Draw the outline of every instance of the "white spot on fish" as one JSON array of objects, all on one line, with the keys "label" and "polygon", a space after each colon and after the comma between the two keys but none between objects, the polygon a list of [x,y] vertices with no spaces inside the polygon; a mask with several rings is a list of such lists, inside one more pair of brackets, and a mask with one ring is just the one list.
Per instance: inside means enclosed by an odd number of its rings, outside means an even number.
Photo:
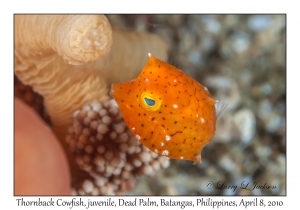
[{"label": "white spot on fish", "polygon": [[168,135],[167,134],[165,138],[167,142],[168,141],[171,140],[171,136]]},{"label": "white spot on fish", "polygon": [[199,116],[197,113],[196,115],[197,119]]},{"label": "white spot on fish", "polygon": [[182,157],[181,155],[180,159],[184,159],[183,155]]},{"label": "white spot on fish", "polygon": [[135,138],[140,141],[141,139],[142,138],[138,135],[135,135]]},{"label": "white spot on fish", "polygon": [[164,150],[161,155],[167,156],[168,154],[168,150]]},{"label": "white spot on fish", "polygon": [[164,144],[165,143],[161,142],[161,146],[164,146]]},{"label": "white spot on fish", "polygon": [[150,81],[149,80],[147,77],[143,80],[146,82]]},{"label": "white spot on fish", "polygon": [[132,127],[132,130],[135,130],[135,127]]},{"label": "white spot on fish", "polygon": [[174,83],[178,82],[176,81],[178,80],[174,79]]},{"label": "white spot on fish", "polygon": [[205,122],[204,118],[199,119],[201,120],[201,123],[204,123]]},{"label": "white spot on fish", "polygon": [[156,153],[158,153],[158,150],[156,149],[153,151]]},{"label": "white spot on fish", "polygon": [[178,107],[178,105],[177,104],[173,104],[173,108],[177,109]]}]

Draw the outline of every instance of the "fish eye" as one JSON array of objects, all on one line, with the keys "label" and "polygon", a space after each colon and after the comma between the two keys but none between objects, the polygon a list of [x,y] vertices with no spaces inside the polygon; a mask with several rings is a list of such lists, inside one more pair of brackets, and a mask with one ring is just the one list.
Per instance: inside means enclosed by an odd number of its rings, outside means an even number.
[{"label": "fish eye", "polygon": [[155,100],[145,97],[145,99],[144,99],[147,105],[152,106],[156,105],[155,104]]},{"label": "fish eye", "polygon": [[154,94],[147,92],[142,92],[140,100],[142,107],[148,111],[157,111],[161,109],[161,107],[162,101],[160,97],[155,94]]}]

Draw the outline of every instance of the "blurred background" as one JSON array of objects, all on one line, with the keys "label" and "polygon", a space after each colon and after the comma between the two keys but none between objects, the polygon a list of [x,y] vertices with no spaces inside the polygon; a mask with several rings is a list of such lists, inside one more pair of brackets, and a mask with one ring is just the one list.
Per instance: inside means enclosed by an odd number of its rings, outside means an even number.
[{"label": "blurred background", "polygon": [[[126,194],[131,195],[286,195],[286,15],[107,15],[111,25],[123,29],[155,33],[161,37],[167,42],[169,49],[169,63],[181,69],[207,87],[214,98],[227,105],[217,122],[217,132],[210,143],[202,150],[202,163],[194,165],[190,161],[172,160],[170,167],[162,171],[155,177],[140,177],[134,189]],[[240,189],[241,186],[248,189]]]},{"label": "blurred background", "polygon": [[[162,170],[154,177],[140,176],[134,188],[125,194],[130,195],[286,195],[286,15],[107,15],[111,25],[117,28],[157,34],[168,44],[169,63],[179,68],[208,88],[213,98],[218,99],[222,105],[227,104],[226,108],[219,117],[217,121],[217,131],[211,142],[202,150],[202,163],[194,165],[191,161],[172,160],[169,168]],[[22,85],[15,76],[15,96],[19,97],[29,104],[51,125],[50,119],[43,107],[42,97],[32,94],[30,87]]]}]

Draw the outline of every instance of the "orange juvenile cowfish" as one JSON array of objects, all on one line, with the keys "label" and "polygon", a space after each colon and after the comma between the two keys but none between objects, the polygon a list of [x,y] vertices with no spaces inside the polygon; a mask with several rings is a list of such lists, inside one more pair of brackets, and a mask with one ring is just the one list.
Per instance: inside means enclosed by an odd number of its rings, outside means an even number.
[{"label": "orange juvenile cowfish", "polygon": [[134,80],[119,84],[113,84],[110,93],[119,106],[124,119],[127,125],[138,141],[154,152],[171,158],[189,160],[196,162],[201,162],[201,152],[203,147],[208,144],[215,133],[217,116],[215,106],[218,101],[212,98],[207,88],[186,74],[181,70],[154,57],[149,53],[149,57],[148,62],[138,77]]}]

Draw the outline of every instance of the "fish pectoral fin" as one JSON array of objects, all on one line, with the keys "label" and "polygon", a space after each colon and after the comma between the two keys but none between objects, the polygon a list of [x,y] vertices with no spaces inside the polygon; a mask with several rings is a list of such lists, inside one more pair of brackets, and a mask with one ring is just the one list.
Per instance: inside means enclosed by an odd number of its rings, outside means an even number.
[{"label": "fish pectoral fin", "polygon": [[228,104],[226,103],[220,103],[219,101],[215,104],[216,114],[217,119],[222,113],[224,111]]}]

